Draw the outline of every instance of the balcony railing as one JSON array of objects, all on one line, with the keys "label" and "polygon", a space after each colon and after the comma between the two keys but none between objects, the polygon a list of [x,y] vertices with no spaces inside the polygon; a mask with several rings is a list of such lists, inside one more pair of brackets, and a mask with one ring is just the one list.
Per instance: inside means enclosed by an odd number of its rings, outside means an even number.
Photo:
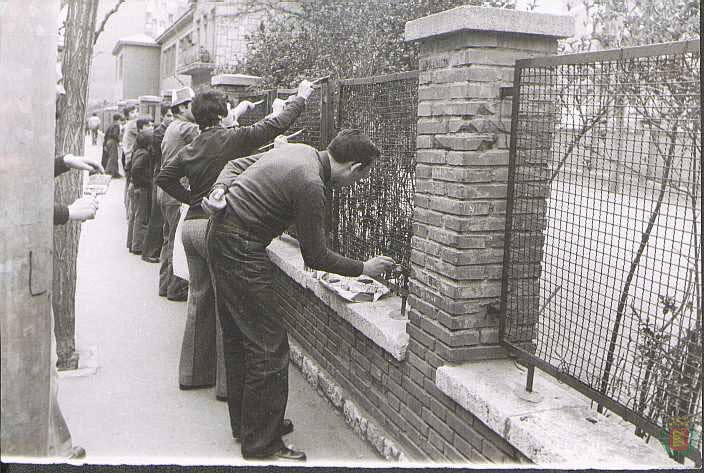
[{"label": "balcony railing", "polygon": [[199,45],[194,45],[186,49],[181,50],[179,55],[177,71],[180,74],[186,74],[188,75],[200,72],[212,70],[215,66],[212,55],[207,49]]}]

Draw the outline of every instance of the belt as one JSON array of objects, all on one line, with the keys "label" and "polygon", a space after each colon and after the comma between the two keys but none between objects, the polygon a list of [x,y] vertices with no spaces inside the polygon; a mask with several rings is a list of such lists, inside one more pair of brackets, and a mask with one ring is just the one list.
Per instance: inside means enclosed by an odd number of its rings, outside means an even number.
[{"label": "belt", "polygon": [[234,234],[245,240],[251,241],[263,244],[268,245],[271,240],[269,240],[258,235],[246,228],[231,222],[224,220],[228,217],[223,216],[219,216],[215,218],[214,223],[222,227],[226,231]]}]

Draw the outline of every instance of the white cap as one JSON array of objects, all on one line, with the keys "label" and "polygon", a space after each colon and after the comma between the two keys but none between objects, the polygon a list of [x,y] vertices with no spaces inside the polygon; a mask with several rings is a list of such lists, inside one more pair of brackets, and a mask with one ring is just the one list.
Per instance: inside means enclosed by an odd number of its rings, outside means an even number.
[{"label": "white cap", "polygon": [[193,90],[189,87],[185,87],[177,89],[173,89],[171,95],[171,106],[179,105],[190,101],[194,98],[195,94]]}]

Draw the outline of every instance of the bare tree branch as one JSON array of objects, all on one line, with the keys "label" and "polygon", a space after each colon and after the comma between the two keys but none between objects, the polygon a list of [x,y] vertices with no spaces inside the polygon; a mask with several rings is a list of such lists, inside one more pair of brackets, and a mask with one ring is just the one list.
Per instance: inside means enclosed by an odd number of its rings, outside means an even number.
[{"label": "bare tree branch", "polygon": [[117,2],[113,8],[109,11],[106,14],[95,33],[93,43],[95,45],[100,35],[103,31],[109,18],[118,11],[119,7],[126,1],[124,0],[117,0]]}]

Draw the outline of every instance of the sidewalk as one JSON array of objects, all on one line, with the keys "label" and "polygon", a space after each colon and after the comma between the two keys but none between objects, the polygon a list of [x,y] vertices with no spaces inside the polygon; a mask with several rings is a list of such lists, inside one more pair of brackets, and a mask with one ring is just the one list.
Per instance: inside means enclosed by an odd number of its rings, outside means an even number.
[{"label": "sidewalk", "polygon": [[[226,403],[215,400],[214,389],[183,391],[178,390],[178,363],[185,318],[185,302],[171,302],[157,295],[158,264],[150,264],[128,253],[125,245],[126,221],[122,202],[124,178],[111,182],[109,193],[100,198],[100,207],[96,219],[83,224],[78,261],[78,279],[76,301],[76,342],[83,366],[97,363],[97,369],[86,368],[60,374],[59,402],[72,434],[74,444],[83,446],[87,451],[86,463],[242,465],[258,465],[242,460],[239,446],[231,437]],[[294,420],[296,430],[283,439],[308,453],[307,466],[328,464],[369,466],[373,463],[384,465],[372,448],[356,436],[337,412],[309,386],[295,367],[290,365],[288,416]],[[86,154],[99,158],[100,144],[94,147],[86,140]]]}]

